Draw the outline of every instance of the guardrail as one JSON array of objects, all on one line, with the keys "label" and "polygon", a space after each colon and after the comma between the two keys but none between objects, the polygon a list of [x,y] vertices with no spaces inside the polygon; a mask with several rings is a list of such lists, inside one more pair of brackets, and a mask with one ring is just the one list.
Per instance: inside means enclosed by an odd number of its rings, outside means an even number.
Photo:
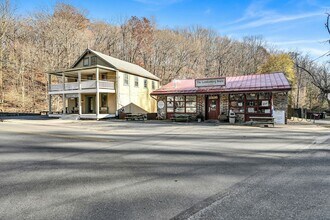
[{"label": "guardrail", "polygon": [[[70,83],[65,83],[63,88],[63,84],[54,84],[50,85],[50,91],[60,91],[75,90],[79,90],[79,83],[77,82],[68,82]],[[95,80],[90,80],[86,81],[82,81],[80,85],[80,87],[82,90],[87,89],[96,89],[97,85],[97,81]],[[100,80],[99,83],[99,88],[104,89],[109,89],[114,90],[115,88],[115,83],[110,81],[106,81]]]}]

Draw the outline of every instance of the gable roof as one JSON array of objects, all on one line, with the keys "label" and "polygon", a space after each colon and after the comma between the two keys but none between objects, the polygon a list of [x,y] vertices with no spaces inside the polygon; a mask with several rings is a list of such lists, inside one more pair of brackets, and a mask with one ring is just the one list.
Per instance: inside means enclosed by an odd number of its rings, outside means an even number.
[{"label": "gable roof", "polygon": [[226,77],[226,86],[200,87],[195,87],[195,79],[178,80],[174,80],[166,85],[152,92],[151,95],[181,94],[195,94],[227,92],[237,92],[260,91],[286,91],[291,90],[290,84],[284,74],[285,73],[271,73],[267,74],[259,74],[249,75],[230,77]]},{"label": "gable roof", "polygon": [[158,81],[160,81],[160,78],[159,78],[143,68],[141,66],[121,60],[99,52],[92,50],[88,48],[85,51],[77,60],[72,66],[73,69],[79,61],[84,57],[87,52],[90,52],[94,54],[99,57],[111,66],[115,68],[116,70],[140,76]]}]

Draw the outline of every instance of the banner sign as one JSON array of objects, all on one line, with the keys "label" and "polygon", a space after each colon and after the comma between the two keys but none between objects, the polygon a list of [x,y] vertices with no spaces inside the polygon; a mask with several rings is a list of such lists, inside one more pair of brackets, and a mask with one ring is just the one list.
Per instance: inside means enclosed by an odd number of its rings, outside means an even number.
[{"label": "banner sign", "polygon": [[196,79],[195,82],[195,87],[204,87],[221,86],[225,86],[226,84],[226,78],[224,77],[220,78],[216,78],[204,79]]},{"label": "banner sign", "polygon": [[277,124],[285,124],[285,111],[274,110],[273,112],[274,122]]}]

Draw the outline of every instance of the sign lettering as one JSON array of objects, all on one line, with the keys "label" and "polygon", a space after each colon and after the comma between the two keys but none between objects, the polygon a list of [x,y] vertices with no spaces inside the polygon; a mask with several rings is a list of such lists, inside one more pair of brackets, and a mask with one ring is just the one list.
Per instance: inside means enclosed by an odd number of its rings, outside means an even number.
[{"label": "sign lettering", "polygon": [[215,78],[211,79],[196,79],[195,82],[195,86],[198,87],[203,87],[220,86],[225,86],[226,84],[226,78]]}]

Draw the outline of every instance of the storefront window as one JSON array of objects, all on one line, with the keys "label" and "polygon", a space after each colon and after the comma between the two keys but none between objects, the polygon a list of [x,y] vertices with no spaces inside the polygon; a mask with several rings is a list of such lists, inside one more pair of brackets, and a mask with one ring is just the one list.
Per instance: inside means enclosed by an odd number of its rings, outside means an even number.
[{"label": "storefront window", "polygon": [[198,112],[196,110],[197,104],[196,100],[196,96],[186,96],[186,113],[194,113]]},{"label": "storefront window", "polygon": [[246,99],[249,100],[257,100],[257,94],[255,93],[247,93],[246,95]]},{"label": "storefront window", "polygon": [[[175,97],[175,112],[182,113],[186,112],[185,111],[185,102],[183,101],[177,101],[177,97]],[[178,100],[183,100],[179,98]]]},{"label": "storefront window", "polygon": [[171,113],[174,112],[174,108],[173,110],[174,104],[174,97],[172,96],[167,96],[167,112]]},{"label": "storefront window", "polygon": [[271,93],[267,92],[263,92],[259,93],[247,93],[245,94],[246,98],[245,100],[244,95],[243,93],[237,94],[231,94],[229,95],[230,101],[230,109],[236,113],[237,114],[255,115],[256,114],[271,114],[272,103],[271,102]]},{"label": "storefront window", "polygon": [[259,100],[266,99],[264,100],[269,100],[271,95],[269,94],[271,93],[259,93]]},{"label": "storefront window", "polygon": [[174,111],[178,113],[184,113],[185,111],[185,96],[175,96],[174,101],[175,99],[175,104],[174,108],[175,107]]},{"label": "storefront window", "polygon": [[197,112],[196,107],[197,106],[196,101],[196,96],[168,96],[167,99],[167,112],[170,113],[195,113]]},{"label": "storefront window", "polygon": [[175,101],[180,102],[178,101],[183,101],[184,103],[185,100],[185,96],[175,96]]},{"label": "storefront window", "polygon": [[239,93],[235,94],[231,94],[229,95],[230,101],[230,109],[236,113],[236,114],[240,113],[244,113],[245,111],[245,98],[243,93]]}]

